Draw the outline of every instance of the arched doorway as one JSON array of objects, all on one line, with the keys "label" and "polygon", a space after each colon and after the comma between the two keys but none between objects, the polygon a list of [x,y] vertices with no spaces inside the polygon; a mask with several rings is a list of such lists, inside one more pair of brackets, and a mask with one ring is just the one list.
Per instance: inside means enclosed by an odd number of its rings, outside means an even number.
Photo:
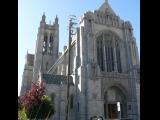
[{"label": "arched doorway", "polygon": [[104,94],[104,114],[105,118],[112,119],[122,118],[126,118],[127,116],[127,103],[126,96],[122,91],[121,89],[115,86],[113,86],[109,88]]}]

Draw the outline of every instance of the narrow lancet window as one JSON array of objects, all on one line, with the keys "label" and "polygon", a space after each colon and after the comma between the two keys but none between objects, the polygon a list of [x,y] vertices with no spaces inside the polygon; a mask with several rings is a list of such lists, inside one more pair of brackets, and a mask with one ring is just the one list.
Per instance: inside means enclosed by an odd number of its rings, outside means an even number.
[{"label": "narrow lancet window", "polygon": [[47,35],[44,36],[43,47],[42,52],[45,53],[47,52],[47,39],[48,39]]},{"label": "narrow lancet window", "polygon": [[49,41],[49,54],[52,54],[53,48],[53,35],[51,35]]},{"label": "narrow lancet window", "polygon": [[48,62],[46,62],[46,72],[48,69]]},{"label": "narrow lancet window", "polygon": [[117,69],[120,74],[122,72],[121,65],[120,52],[120,47],[118,42],[116,42],[116,51],[117,65]]},{"label": "narrow lancet window", "polygon": [[101,35],[99,38],[98,36],[97,45],[97,60],[101,70],[104,71],[105,66],[104,61],[104,56],[103,43],[103,38]]},{"label": "narrow lancet window", "polygon": [[71,95],[70,98],[70,107],[72,110],[73,106],[73,95]]}]

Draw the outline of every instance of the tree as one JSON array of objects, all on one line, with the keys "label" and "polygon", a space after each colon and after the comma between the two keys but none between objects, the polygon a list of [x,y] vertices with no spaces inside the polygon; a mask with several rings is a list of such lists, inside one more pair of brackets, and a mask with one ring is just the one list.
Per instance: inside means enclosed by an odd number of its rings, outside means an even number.
[{"label": "tree", "polygon": [[39,105],[41,101],[41,97],[45,94],[45,87],[43,83],[41,81],[41,84],[38,80],[37,82],[32,82],[32,86],[30,91],[29,91],[23,96],[22,96],[20,101],[24,101],[22,103],[23,108],[24,106],[27,112],[28,111],[30,114],[30,110],[35,106]]},{"label": "tree", "polygon": [[19,105],[23,107],[21,108],[25,108],[25,111],[29,119],[35,119],[33,118],[39,119],[43,119],[47,117],[49,118],[53,113],[54,115],[55,109],[54,111],[54,106],[51,101],[49,97],[45,95],[45,87],[43,83],[44,82],[33,82],[32,85],[31,90],[27,92],[24,96],[21,96],[19,101]]}]

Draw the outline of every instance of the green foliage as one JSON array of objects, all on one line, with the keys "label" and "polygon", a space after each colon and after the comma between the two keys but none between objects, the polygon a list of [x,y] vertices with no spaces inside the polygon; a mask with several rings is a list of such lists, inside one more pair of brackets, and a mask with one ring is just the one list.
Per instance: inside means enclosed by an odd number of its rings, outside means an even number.
[{"label": "green foliage", "polygon": [[53,115],[55,111],[54,108],[54,106],[51,101],[50,97],[49,97],[45,95],[43,97],[42,95],[41,102],[38,106],[34,106],[32,110],[32,114],[31,112],[29,118],[34,119],[34,118],[39,119],[45,119],[51,117],[52,113]]},{"label": "green foliage", "polygon": [[51,102],[51,98],[49,96],[45,95],[43,95],[41,99],[43,101],[47,101]]},{"label": "green foliage", "polygon": [[34,106],[32,110],[32,113],[29,115],[32,115],[28,118],[35,119],[33,118],[40,119],[45,119],[51,117],[52,113],[53,115],[55,111],[54,108],[54,106],[51,101],[51,100],[48,96],[44,95],[45,96],[42,96],[40,104],[38,106]]},{"label": "green foliage", "polygon": [[27,120],[27,116],[24,109],[20,110],[18,110],[18,120]]},{"label": "green foliage", "polygon": [[23,110],[21,109],[25,108],[25,112],[27,115],[28,119],[48,119],[53,113],[54,115],[55,110],[54,109],[54,105],[52,103],[51,98],[45,95],[45,87],[43,83],[41,82],[42,83],[36,82],[35,81],[32,85],[32,87],[30,91],[29,91],[23,96],[18,97],[18,110]]}]

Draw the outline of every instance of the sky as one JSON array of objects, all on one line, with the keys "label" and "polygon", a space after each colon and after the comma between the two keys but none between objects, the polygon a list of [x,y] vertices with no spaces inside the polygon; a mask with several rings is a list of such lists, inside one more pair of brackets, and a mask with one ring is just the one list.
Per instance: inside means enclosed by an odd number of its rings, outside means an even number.
[{"label": "sky", "polygon": [[[63,51],[63,47],[64,45],[68,45],[68,21],[69,15],[76,15],[78,23],[80,16],[84,13],[88,11],[93,11],[97,9],[103,4],[105,0],[18,0],[18,95],[19,95],[21,87],[22,77],[25,61],[25,57],[28,49],[28,53],[32,53],[33,54],[35,53],[36,41],[37,37],[38,29],[42,15],[43,15],[44,12],[46,16],[46,22],[47,24],[51,23],[51,25],[54,21],[56,16],[57,15],[59,19],[59,51],[61,52]],[[134,36],[135,36],[138,48],[140,51],[140,0],[108,0],[110,5],[115,12],[122,20],[129,21],[132,23],[133,30]]]}]

